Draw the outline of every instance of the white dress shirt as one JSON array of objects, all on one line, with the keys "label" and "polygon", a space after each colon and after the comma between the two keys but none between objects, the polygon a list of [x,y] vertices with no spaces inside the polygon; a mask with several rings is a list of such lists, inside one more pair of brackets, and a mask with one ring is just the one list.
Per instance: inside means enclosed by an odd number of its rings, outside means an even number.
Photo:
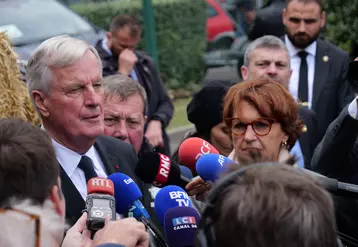
[{"label": "white dress shirt", "polygon": [[[290,56],[290,60],[291,68],[292,72],[289,85],[289,90],[292,95],[297,101],[298,97],[299,82],[299,78],[301,59],[297,54],[302,50],[294,46],[286,35],[285,38],[285,43],[287,47]],[[308,107],[310,110],[312,105],[313,91],[314,78],[315,68],[315,60],[317,47],[317,43],[315,40],[313,43],[304,49],[308,54],[306,58],[308,67]]]},{"label": "white dress shirt", "polygon": [[[78,166],[81,159],[81,155],[56,142],[56,141],[52,139],[53,146],[55,151],[56,155],[58,161],[77,189],[81,195],[84,200],[86,200],[87,194],[87,184],[86,179],[84,173]],[[84,154],[90,158],[91,158],[94,164],[94,169],[98,177],[107,178],[103,164],[99,155],[93,146]]]},{"label": "white dress shirt", "polygon": [[358,120],[358,106],[357,102],[358,100],[358,96],[356,96],[356,98],[349,104],[348,108],[348,112],[351,117],[356,120]]}]

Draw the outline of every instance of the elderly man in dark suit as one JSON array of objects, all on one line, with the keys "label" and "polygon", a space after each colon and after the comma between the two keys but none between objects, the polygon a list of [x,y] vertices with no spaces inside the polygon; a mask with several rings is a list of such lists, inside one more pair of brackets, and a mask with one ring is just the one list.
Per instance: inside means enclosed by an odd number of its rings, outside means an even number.
[{"label": "elderly man in dark suit", "polygon": [[[37,49],[29,60],[27,70],[28,85],[30,94],[35,107],[42,119],[43,127],[52,139],[53,144],[60,167],[60,172],[63,192],[66,200],[66,217],[72,225],[81,215],[81,211],[85,208],[85,201],[87,194],[87,181],[93,177],[105,177],[110,174],[116,172],[124,173],[136,180],[134,169],[137,162],[137,156],[131,145],[110,137],[102,136],[104,130],[103,109],[103,94],[101,61],[95,48],[83,41],[66,36],[57,36],[44,41]],[[140,181],[136,181],[140,186]]]},{"label": "elderly man in dark suit", "polygon": [[135,17],[127,15],[121,15],[113,18],[109,31],[104,39],[98,41],[96,47],[103,64],[103,74],[105,77],[110,75],[119,74],[131,77],[144,88],[148,97],[148,106],[146,114],[147,118],[145,129],[145,135],[151,145],[157,148],[157,151],[170,156],[170,151],[169,138],[165,131],[173,115],[174,108],[172,103],[160,78],[159,72],[153,59],[143,52],[135,50],[140,40],[141,36],[141,29],[139,21]]},{"label": "elderly man in dark suit", "polygon": [[[244,60],[244,64],[241,68],[241,72],[244,80],[249,79],[268,79],[279,82],[287,88],[288,88],[289,79],[291,74],[289,56],[286,46],[282,40],[272,35],[268,35],[257,39],[249,45],[245,53]],[[310,163],[313,152],[318,142],[315,134],[316,130],[316,114],[312,111],[304,107],[300,107],[299,113],[301,118],[304,122],[305,126],[299,140],[295,145],[291,151],[291,154],[295,154],[299,159],[298,164],[310,170]]]},{"label": "elderly man in dark suit", "polygon": [[319,140],[322,138],[328,126],[339,114],[342,110],[353,98],[353,92],[346,79],[349,61],[349,57],[347,53],[325,40],[319,39],[320,31],[325,26],[326,14],[323,8],[323,0],[286,0],[286,7],[283,12],[283,22],[286,28],[286,35],[284,39],[290,55],[292,74],[290,81],[289,89],[292,95],[310,109],[316,111],[318,128],[317,129]]}]

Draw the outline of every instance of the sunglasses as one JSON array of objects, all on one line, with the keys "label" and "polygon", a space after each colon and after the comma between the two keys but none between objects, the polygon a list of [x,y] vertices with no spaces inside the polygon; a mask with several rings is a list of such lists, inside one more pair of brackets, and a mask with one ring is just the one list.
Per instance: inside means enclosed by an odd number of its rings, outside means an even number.
[{"label": "sunglasses", "polygon": [[40,217],[37,215],[29,213],[28,212],[17,209],[9,208],[0,208],[0,213],[4,213],[7,211],[12,211],[17,212],[21,214],[25,215],[29,217],[33,220],[35,220],[35,234],[36,238],[35,247],[40,247]]},{"label": "sunglasses", "polygon": [[275,119],[269,118],[259,118],[252,121],[248,123],[244,123],[239,120],[241,119],[235,118],[228,118],[224,121],[230,129],[233,135],[243,135],[246,131],[248,126],[250,125],[255,133],[259,136],[264,136],[268,134],[271,130],[272,126],[276,121]]}]

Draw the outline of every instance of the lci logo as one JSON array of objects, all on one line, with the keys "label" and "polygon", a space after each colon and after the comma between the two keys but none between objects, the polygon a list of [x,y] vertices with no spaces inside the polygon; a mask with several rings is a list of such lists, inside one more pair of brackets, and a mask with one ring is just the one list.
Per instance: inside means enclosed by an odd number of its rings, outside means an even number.
[{"label": "lci logo", "polygon": [[188,216],[186,217],[181,217],[172,219],[173,225],[174,226],[182,225],[187,224],[196,224],[196,220],[195,217],[192,217]]}]

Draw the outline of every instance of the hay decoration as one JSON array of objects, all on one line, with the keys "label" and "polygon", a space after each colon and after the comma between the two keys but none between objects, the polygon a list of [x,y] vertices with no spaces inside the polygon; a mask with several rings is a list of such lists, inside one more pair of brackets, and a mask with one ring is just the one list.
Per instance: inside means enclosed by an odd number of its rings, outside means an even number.
[{"label": "hay decoration", "polygon": [[30,98],[26,84],[21,80],[20,75],[19,68],[17,64],[17,60],[16,55],[12,49],[10,41],[5,33],[0,33],[0,118],[13,118],[11,117],[19,118],[32,123],[36,125],[40,125],[40,119],[33,106]]}]

